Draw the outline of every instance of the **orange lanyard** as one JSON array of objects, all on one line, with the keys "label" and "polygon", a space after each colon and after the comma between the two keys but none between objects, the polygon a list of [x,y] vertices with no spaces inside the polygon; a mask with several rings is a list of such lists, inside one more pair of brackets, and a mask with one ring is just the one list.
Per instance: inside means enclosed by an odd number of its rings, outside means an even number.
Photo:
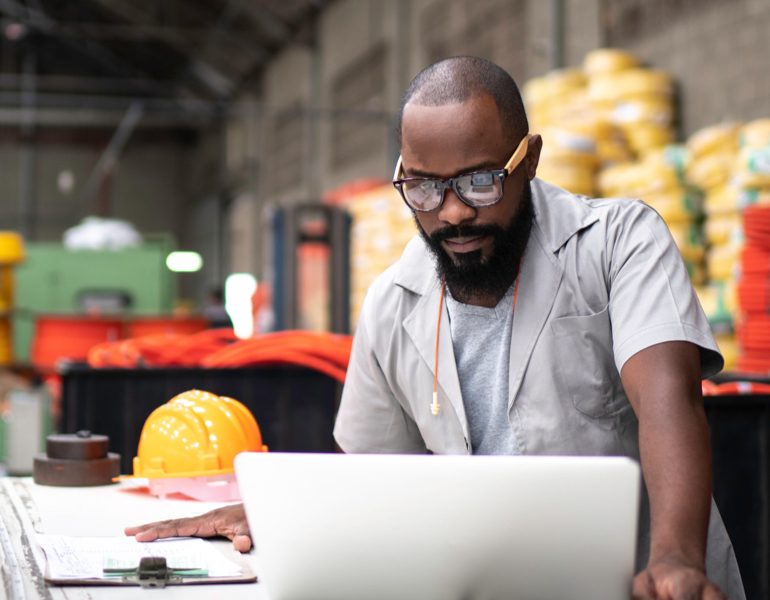
[{"label": "orange lanyard", "polygon": [[[433,401],[431,405],[430,404],[431,411],[434,416],[438,415],[440,407],[437,397],[438,360],[439,338],[441,317],[443,305],[444,292],[446,284],[444,276],[442,283],[438,316],[436,340],[434,378]],[[518,284],[522,261],[523,261],[523,255],[521,256],[516,278],[514,290],[513,311],[515,313],[518,289]]]}]

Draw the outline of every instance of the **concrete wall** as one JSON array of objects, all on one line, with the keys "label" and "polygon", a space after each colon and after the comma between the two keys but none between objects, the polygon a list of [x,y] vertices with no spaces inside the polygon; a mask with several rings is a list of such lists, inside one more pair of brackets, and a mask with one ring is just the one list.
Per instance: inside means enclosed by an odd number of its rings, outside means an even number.
[{"label": "concrete wall", "polygon": [[[199,213],[207,213],[197,205],[206,202],[218,184],[219,160],[216,141],[219,132],[182,133],[139,130],[127,144],[120,158],[112,181],[111,210],[110,216],[130,221],[144,235],[170,234],[181,248],[202,252],[208,270],[201,275],[181,275],[181,289],[184,296],[202,300],[205,288],[213,282],[216,274],[210,270],[216,255],[210,243],[212,218],[198,218]],[[96,214],[96,199],[83,196],[85,183],[110,139],[111,131],[83,130],[51,130],[40,129],[35,147],[35,212],[31,239],[38,241],[60,241],[65,230],[77,224],[86,216]],[[16,131],[7,128],[0,131],[0,229],[18,230],[20,226],[20,159],[21,147]],[[70,171],[74,176],[74,188],[68,193],[63,193],[56,184],[61,171]]]},{"label": "concrete wall", "polygon": [[[169,232],[178,237],[182,232],[185,207],[194,193],[188,186],[188,164],[191,158],[191,148],[172,141],[129,142],[120,159],[112,184],[112,217],[130,220],[142,233]],[[103,148],[97,144],[47,142],[36,144],[35,191],[36,214],[33,238],[39,241],[60,241],[64,230],[79,223],[82,218],[96,213],[96,204],[83,197],[84,185],[101,154]],[[19,211],[19,144],[13,140],[0,144],[0,229],[14,229],[18,227]],[[75,186],[70,193],[62,193],[57,186],[57,179],[62,170],[74,173]]]},{"label": "concrete wall", "polygon": [[[770,116],[770,79],[767,58],[770,54],[770,3],[766,0],[701,0],[697,2],[671,3],[685,5],[689,9],[667,14],[653,7],[635,17],[637,34],[628,39],[634,27],[623,27],[623,23],[617,23],[618,35],[610,35],[610,42],[636,52],[651,65],[671,71],[679,84],[682,104],[682,129],[685,136],[703,127],[725,120],[747,120]],[[648,0],[651,5],[660,4],[660,0]]]}]

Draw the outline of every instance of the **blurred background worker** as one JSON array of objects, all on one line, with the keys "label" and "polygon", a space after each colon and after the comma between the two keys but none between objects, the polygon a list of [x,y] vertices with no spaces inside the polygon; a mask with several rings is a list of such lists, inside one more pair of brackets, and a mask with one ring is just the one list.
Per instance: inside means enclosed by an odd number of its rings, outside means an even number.
[{"label": "blurred background worker", "polygon": [[205,318],[209,321],[210,327],[214,329],[221,328],[233,328],[233,323],[226,309],[225,304],[224,293],[222,287],[217,286],[212,288],[208,295],[207,304],[203,312]]},{"label": "blurred background worker", "polygon": [[[412,212],[391,182],[401,151],[397,127],[400,102],[411,80],[427,66],[450,57],[475,56],[498,64],[520,84],[532,134],[543,140],[536,178],[586,198],[638,197],[660,215],[672,236],[726,366],[702,384],[710,441],[714,497],[734,547],[747,597],[770,600],[770,536],[763,534],[770,503],[766,441],[770,431],[770,323],[770,82],[764,57],[770,55],[770,3],[761,0],[228,0],[0,0],[0,365],[2,380],[15,383],[0,398],[0,473],[27,474],[48,433],[91,429],[121,442],[122,472],[130,474],[145,414],[194,386],[241,400],[258,420],[270,450],[330,452],[336,448],[332,431],[349,360],[350,344],[370,285],[399,259],[418,231]],[[132,417],[115,423],[108,411]],[[140,384],[141,396],[127,394]]]}]

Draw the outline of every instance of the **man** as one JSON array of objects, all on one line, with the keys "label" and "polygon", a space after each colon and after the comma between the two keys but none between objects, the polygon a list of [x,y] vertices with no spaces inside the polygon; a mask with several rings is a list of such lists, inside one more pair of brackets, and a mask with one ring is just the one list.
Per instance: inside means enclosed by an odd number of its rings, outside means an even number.
[{"label": "man", "polygon": [[210,289],[207,300],[207,305],[203,311],[204,316],[209,322],[210,329],[233,329],[232,321],[225,307],[224,293],[221,286],[216,286]]},{"label": "man", "polygon": [[[708,434],[700,389],[701,378],[719,372],[723,364],[674,242],[660,216],[637,199],[590,200],[535,179],[542,139],[531,135],[518,89],[508,74],[494,64],[469,56],[440,61],[419,74],[406,91],[400,112],[399,137],[402,156],[394,183],[413,212],[421,234],[409,243],[401,260],[377,279],[368,292],[359,320],[335,432],[338,444],[345,452],[625,455],[641,460],[646,487],[640,519],[638,571],[633,584],[634,598],[691,599],[745,598],[728,536],[712,501]],[[128,529],[142,541],[178,534],[225,534],[241,549],[251,544],[241,508],[231,508],[201,518]]]}]

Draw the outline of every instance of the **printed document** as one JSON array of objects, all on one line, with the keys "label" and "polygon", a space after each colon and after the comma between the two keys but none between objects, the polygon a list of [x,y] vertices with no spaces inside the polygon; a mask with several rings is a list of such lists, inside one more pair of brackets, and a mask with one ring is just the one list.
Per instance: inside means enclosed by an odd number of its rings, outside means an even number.
[{"label": "printed document", "polygon": [[75,537],[39,534],[37,538],[46,555],[51,579],[100,579],[104,577],[103,568],[105,557],[137,562],[144,557],[164,557],[168,560],[173,558],[190,556],[201,557],[206,563],[209,577],[236,577],[242,574],[240,567],[228,559],[210,543],[201,539],[175,538],[145,543],[138,543],[134,537]]}]

